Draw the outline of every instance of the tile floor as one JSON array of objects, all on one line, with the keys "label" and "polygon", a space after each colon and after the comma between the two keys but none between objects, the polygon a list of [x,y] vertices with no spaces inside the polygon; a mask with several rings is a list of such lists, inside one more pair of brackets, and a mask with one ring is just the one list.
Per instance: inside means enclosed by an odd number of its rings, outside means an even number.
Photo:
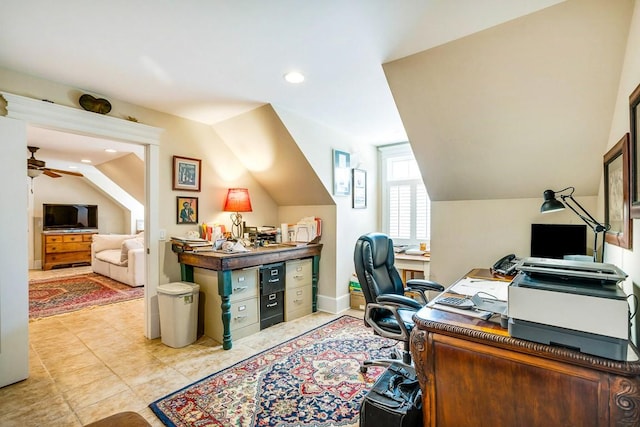
[{"label": "tile floor", "polygon": [[[178,350],[163,345],[159,339],[149,340],[143,336],[143,299],[106,306],[91,308],[30,322],[30,377],[26,380],[0,389],[0,426],[80,426],[121,411],[131,410],[140,413],[154,426],[163,426],[148,407],[149,403],[210,374],[337,317],[331,314],[319,312],[294,321],[279,324],[246,338],[235,341],[231,350],[224,351],[218,343],[204,336],[193,344]],[[30,278],[44,278],[48,275],[78,274],[86,271],[87,267],[49,271],[30,271]],[[348,314],[362,317],[363,312],[350,310]]]}]

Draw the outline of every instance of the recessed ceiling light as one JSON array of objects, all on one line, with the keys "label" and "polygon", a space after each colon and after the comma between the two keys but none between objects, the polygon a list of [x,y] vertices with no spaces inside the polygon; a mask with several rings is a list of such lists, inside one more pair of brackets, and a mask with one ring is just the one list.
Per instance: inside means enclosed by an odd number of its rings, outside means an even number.
[{"label": "recessed ceiling light", "polygon": [[305,79],[304,75],[300,72],[296,71],[292,71],[285,74],[284,77],[287,82],[295,84],[303,82]]},{"label": "recessed ceiling light", "polygon": [[88,159],[82,159],[81,162],[84,163],[91,163],[92,161]]},{"label": "recessed ceiling light", "polygon": [[77,169],[77,166],[70,165],[69,168],[70,169]]},{"label": "recessed ceiling light", "polygon": [[117,150],[110,148],[108,148],[104,150],[105,152],[112,153],[116,153],[117,151]]}]

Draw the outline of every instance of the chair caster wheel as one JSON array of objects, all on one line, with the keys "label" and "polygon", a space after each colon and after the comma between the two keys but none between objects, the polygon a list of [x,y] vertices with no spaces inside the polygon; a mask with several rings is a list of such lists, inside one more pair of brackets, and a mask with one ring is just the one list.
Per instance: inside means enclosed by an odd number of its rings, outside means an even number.
[{"label": "chair caster wheel", "polygon": [[364,366],[360,366],[360,372],[364,374],[365,373],[368,371],[368,367]]}]

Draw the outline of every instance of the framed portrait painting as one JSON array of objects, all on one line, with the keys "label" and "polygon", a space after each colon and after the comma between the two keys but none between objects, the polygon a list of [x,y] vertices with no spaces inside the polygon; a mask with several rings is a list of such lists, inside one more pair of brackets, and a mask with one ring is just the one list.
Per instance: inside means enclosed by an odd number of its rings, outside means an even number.
[{"label": "framed portrait painting", "polygon": [[173,190],[192,191],[200,191],[201,179],[201,160],[192,158],[173,156]]},{"label": "framed portrait painting", "polygon": [[361,169],[354,168],[352,171],[352,184],[353,188],[352,207],[355,209],[363,209],[367,207],[367,190],[366,171]]},{"label": "framed portrait painting", "polygon": [[632,222],[630,214],[630,199],[629,152],[630,142],[629,135],[627,132],[621,140],[604,155],[604,188],[605,210],[605,222],[609,227],[605,234],[605,242],[628,249],[631,249],[631,240]]},{"label": "framed portrait painting", "polygon": [[177,196],[176,215],[176,220],[177,224],[198,224],[198,198],[193,197]]},{"label": "framed portrait painting", "polygon": [[346,152],[338,150],[333,150],[333,179],[334,183],[333,194],[337,196],[347,196],[351,194],[350,158],[350,154]]},{"label": "framed portrait painting", "polygon": [[630,183],[630,197],[631,203],[630,212],[631,218],[640,218],[640,144],[639,140],[640,124],[640,115],[637,110],[640,104],[640,86],[639,84],[629,97],[630,127],[630,141],[629,145],[630,167],[629,175]]}]

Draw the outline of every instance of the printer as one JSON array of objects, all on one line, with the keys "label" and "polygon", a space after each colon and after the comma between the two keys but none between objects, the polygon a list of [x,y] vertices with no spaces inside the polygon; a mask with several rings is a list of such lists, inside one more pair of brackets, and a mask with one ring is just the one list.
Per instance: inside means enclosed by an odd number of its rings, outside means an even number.
[{"label": "printer", "polygon": [[629,341],[629,307],[626,295],[617,285],[628,276],[615,265],[602,263],[541,258],[525,258],[517,268],[519,272],[508,288],[508,329],[511,336],[550,345],[555,345],[573,349],[589,354],[617,360],[626,360]]}]

